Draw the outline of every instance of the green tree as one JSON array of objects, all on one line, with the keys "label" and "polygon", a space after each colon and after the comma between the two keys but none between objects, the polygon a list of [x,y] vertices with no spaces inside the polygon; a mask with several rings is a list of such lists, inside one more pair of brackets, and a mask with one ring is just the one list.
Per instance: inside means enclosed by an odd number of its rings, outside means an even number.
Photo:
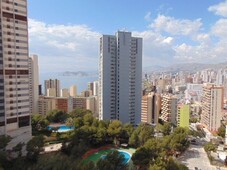
[{"label": "green tree", "polygon": [[93,122],[94,118],[92,115],[93,114],[86,114],[85,116],[84,114],[83,120],[83,124],[89,126],[91,126]]},{"label": "green tree", "polygon": [[166,170],[189,170],[185,165],[181,164],[173,159],[174,158],[170,157],[167,162],[166,166]]},{"label": "green tree", "polygon": [[135,153],[133,154],[131,159],[132,159],[134,166],[135,164],[138,168],[138,169],[142,168],[141,169],[145,168],[143,169],[147,169],[150,162],[150,161],[154,161],[153,160],[152,154],[150,149],[144,147],[140,147],[142,148],[137,149]]},{"label": "green tree", "polygon": [[107,154],[105,158],[103,158],[99,159],[96,165],[97,169],[98,170],[124,170],[128,167],[127,166],[124,162],[124,156],[119,153],[119,152],[115,150],[116,151],[113,151]]},{"label": "green tree", "polygon": [[224,125],[221,125],[218,129],[218,133],[217,134],[223,138],[225,137],[225,133],[226,129]]},{"label": "green tree", "polygon": [[117,141],[122,129],[122,124],[121,122],[117,120],[113,120],[113,122],[112,120],[108,127],[107,132],[109,135],[110,136],[115,139],[114,140],[114,141],[116,145]]},{"label": "green tree", "polygon": [[31,139],[27,144],[26,148],[27,152],[27,158],[32,161],[37,161],[38,156],[40,152],[41,152],[43,148],[42,148],[44,145],[44,137],[41,135],[37,136],[36,136]]},{"label": "green tree", "polygon": [[11,140],[11,137],[3,135],[1,135],[0,138],[0,169],[7,165],[8,164],[7,155],[5,149],[8,144]]},{"label": "green tree", "polygon": [[68,116],[67,113],[64,112],[60,110],[51,110],[53,111],[49,111],[47,114],[47,120],[50,122],[56,123],[65,122],[65,120],[66,120]]},{"label": "green tree", "polygon": [[189,141],[187,139],[188,133],[189,135],[189,130],[187,128],[177,127],[176,129],[175,127],[173,134],[171,136],[170,147],[172,148],[173,152],[182,152],[186,150],[189,146]]},{"label": "green tree", "polygon": [[144,124],[140,124],[139,127],[136,128],[133,132],[129,139],[129,144],[135,147],[138,147],[144,145],[146,141],[152,138],[153,138],[154,134],[154,128],[152,126]]},{"label": "green tree", "polygon": [[79,118],[80,117],[81,118],[87,114],[91,114],[93,113],[89,110],[77,108],[78,109],[76,109],[69,113],[69,116],[72,118]]},{"label": "green tree", "polygon": [[0,138],[0,150],[6,149],[5,148],[10,141],[11,141],[11,137],[3,135],[1,135]]},{"label": "green tree", "polygon": [[88,163],[84,164],[83,164],[81,168],[84,170],[96,170],[96,167],[93,161],[89,161]]},{"label": "green tree", "polygon": [[140,146],[139,135],[137,129],[132,133],[132,134],[129,139],[129,145],[133,146],[134,147],[139,147]]},{"label": "green tree", "polygon": [[84,125],[83,120],[83,118],[79,117],[74,119],[74,124],[76,128],[79,128],[83,126]]},{"label": "green tree", "polygon": [[69,117],[66,119],[65,125],[66,123],[66,127],[67,126],[71,127],[74,126],[74,122],[73,118]]},{"label": "green tree", "polygon": [[49,124],[49,122],[44,115],[37,114],[33,114],[35,115],[32,115],[31,123],[32,127],[32,131],[38,131],[46,129]]},{"label": "green tree", "polygon": [[198,119],[194,117],[190,118],[189,122],[190,120],[190,123],[194,123],[198,122]]},{"label": "green tree", "polygon": [[204,150],[207,152],[216,151],[216,146],[211,142],[209,142],[204,145]]},{"label": "green tree", "polygon": [[99,122],[98,127],[101,128],[107,129],[109,125],[109,121],[99,120]]},{"label": "green tree", "polygon": [[125,123],[127,124],[123,124],[123,126],[121,132],[119,136],[123,142],[127,142],[128,144],[128,141],[134,130],[133,126],[131,125],[133,124]]},{"label": "green tree", "polygon": [[150,126],[146,125],[144,125],[141,130],[139,134],[139,137],[140,145],[144,145],[146,141],[147,141],[153,137],[154,137],[154,128]]},{"label": "green tree", "polygon": [[170,135],[171,131],[172,128],[171,123],[165,122],[161,129],[162,132],[164,136],[169,135]]},{"label": "green tree", "polygon": [[23,143],[19,143],[15,146],[14,146],[12,150],[16,153],[17,153],[17,156],[20,157],[22,156],[22,149],[25,144]]}]

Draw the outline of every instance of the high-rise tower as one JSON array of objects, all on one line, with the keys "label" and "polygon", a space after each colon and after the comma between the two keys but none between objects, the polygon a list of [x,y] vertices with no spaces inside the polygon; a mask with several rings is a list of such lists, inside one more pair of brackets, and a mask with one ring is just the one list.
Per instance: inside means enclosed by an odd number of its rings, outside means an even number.
[{"label": "high-rise tower", "polygon": [[139,124],[141,120],[141,101],[142,65],[142,38],[132,37],[130,32],[124,32],[118,31],[115,36],[111,35],[103,35],[100,40],[100,52],[99,75],[99,119],[106,120],[112,120],[116,119],[121,121],[124,123],[130,123],[134,125]]},{"label": "high-rise tower", "polygon": [[10,142],[9,147],[15,146],[18,142],[24,142],[28,141],[31,137],[30,115],[31,113],[30,109],[29,84],[29,78],[28,55],[28,31],[27,8],[27,0],[1,0],[0,3],[1,8],[0,15],[0,28],[1,32],[0,41],[0,135],[4,134],[8,135],[12,137],[12,141]]},{"label": "high-rise tower", "polygon": [[29,67],[30,89],[30,94],[31,100],[30,105],[30,109],[32,113],[38,113],[38,108],[39,92],[39,73],[38,60],[38,56],[36,55],[31,55],[29,58]]},{"label": "high-rise tower", "polygon": [[222,109],[223,109],[224,97],[224,87],[222,86],[216,86],[213,84],[204,84],[203,91],[202,106],[201,123],[205,125],[210,131],[217,131],[218,129],[221,125],[221,120],[224,115]]},{"label": "high-rise tower", "polygon": [[57,79],[48,79],[50,80],[45,80],[45,95],[48,96],[48,90],[49,90],[55,94],[50,96],[55,97],[60,97],[60,81]]}]

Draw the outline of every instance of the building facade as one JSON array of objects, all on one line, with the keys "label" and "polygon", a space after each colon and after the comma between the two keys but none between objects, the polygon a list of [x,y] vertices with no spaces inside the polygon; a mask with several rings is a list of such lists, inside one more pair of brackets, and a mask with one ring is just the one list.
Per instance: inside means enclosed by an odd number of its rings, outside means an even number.
[{"label": "building facade", "polygon": [[158,121],[161,110],[161,98],[160,94],[152,92],[146,95],[142,96],[141,114],[141,122],[152,124],[158,124]]},{"label": "building facade", "polygon": [[177,120],[177,126],[181,127],[185,127],[189,128],[189,124],[190,112],[190,105],[185,104],[181,104],[179,105],[178,105]]},{"label": "building facade", "polygon": [[160,118],[165,121],[170,122],[176,125],[177,121],[176,122],[177,110],[177,97],[170,94],[165,94],[163,95],[162,96],[161,113],[161,114]]},{"label": "building facade", "polygon": [[39,92],[39,72],[38,61],[38,57],[37,55],[33,55],[29,57],[29,70],[30,86],[30,95],[31,99],[30,104],[30,109],[32,113],[38,113],[38,108]]},{"label": "building facade", "polygon": [[0,56],[0,119],[0,135],[8,135],[12,137],[12,139],[8,146],[10,148],[14,146],[20,142],[26,142],[31,139],[31,128],[30,121],[31,117],[29,89],[30,79],[29,81],[28,37],[28,29],[27,6],[27,0],[9,0],[5,1],[1,0],[0,3],[1,8],[0,15],[0,19],[1,21],[0,26],[1,32],[0,41],[1,45]]},{"label": "building facade", "polygon": [[113,120],[117,119],[124,123],[130,123],[136,125],[140,123],[141,119],[141,111],[142,71],[142,38],[137,38],[132,36],[130,32],[124,32],[118,31],[115,36],[113,35],[103,35],[100,39],[100,51],[99,74],[99,119],[104,120]]},{"label": "building facade", "polygon": [[[60,81],[57,79],[48,79],[50,80],[45,80],[45,95],[48,96],[48,89],[52,89],[50,91],[51,91],[51,95],[53,97],[60,97]],[[52,93],[53,89],[55,89],[55,92],[53,92]],[[52,95],[53,94],[55,94],[55,96]]]},{"label": "building facade", "polygon": [[223,110],[222,112],[223,107],[224,97],[224,88],[221,86],[216,86],[212,84],[205,84],[203,88],[202,108],[201,123],[205,125],[210,131],[217,131],[218,129],[221,125],[221,120],[223,116]]},{"label": "building facade", "polygon": [[69,91],[69,95],[72,97],[76,97],[77,95],[77,87],[78,86],[74,85],[70,87]]}]

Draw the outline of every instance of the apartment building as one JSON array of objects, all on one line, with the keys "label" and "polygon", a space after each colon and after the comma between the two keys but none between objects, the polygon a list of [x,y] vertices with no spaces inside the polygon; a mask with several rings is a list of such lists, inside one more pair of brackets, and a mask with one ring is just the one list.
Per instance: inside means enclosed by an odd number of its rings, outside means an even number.
[{"label": "apartment building", "polygon": [[177,97],[172,95],[173,94],[163,94],[162,97],[161,111],[161,115],[160,117],[162,120],[170,122],[176,125],[177,121],[176,122],[177,110]]},{"label": "apartment building", "polygon": [[141,101],[142,93],[141,95],[142,77],[142,38],[132,37],[131,32],[125,32],[119,31],[114,35],[103,35],[100,39],[100,51],[99,74],[99,120],[113,120],[117,119],[124,123],[130,123],[137,126],[141,121]]},{"label": "apartment building", "polygon": [[177,118],[177,126],[181,127],[185,127],[189,128],[189,124],[190,112],[190,105],[184,104],[180,104],[178,105]]},{"label": "apartment building", "polygon": [[38,113],[38,108],[39,92],[39,72],[38,61],[38,57],[37,55],[33,55],[29,57],[29,72],[30,86],[29,91],[30,89],[30,99],[31,97],[30,104],[30,109],[32,113]]},{"label": "apartment building", "polygon": [[[57,79],[48,79],[50,80],[45,80],[45,96],[49,96],[48,95],[52,97],[60,97],[60,81]],[[50,88],[52,90],[49,90]],[[55,91],[55,92],[53,91],[54,89]],[[49,94],[48,92],[49,91]]]},{"label": "apartment building", "polygon": [[142,97],[141,114],[141,122],[152,124],[158,124],[158,121],[161,110],[161,98],[160,94],[153,92],[150,93],[143,96]]},{"label": "apartment building", "polygon": [[1,45],[0,56],[0,119],[0,135],[8,135],[13,138],[7,147],[11,148],[20,142],[26,142],[31,139],[31,127],[30,123],[31,115],[30,105],[29,86],[30,82],[29,75],[28,42],[28,29],[27,6],[27,0],[2,0],[0,3],[1,8],[0,15],[0,19],[1,21],[0,26],[1,32],[0,41]]},{"label": "apartment building", "polygon": [[203,91],[202,106],[201,123],[205,125],[210,131],[217,131],[218,129],[221,125],[221,120],[223,116],[223,110],[222,112],[223,107],[224,97],[224,87],[222,86],[216,86],[213,84],[204,84]]}]

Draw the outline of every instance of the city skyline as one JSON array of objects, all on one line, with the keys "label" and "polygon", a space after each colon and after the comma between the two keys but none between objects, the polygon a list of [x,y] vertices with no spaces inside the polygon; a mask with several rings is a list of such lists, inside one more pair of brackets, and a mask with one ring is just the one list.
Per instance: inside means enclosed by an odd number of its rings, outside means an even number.
[{"label": "city skyline", "polygon": [[[132,32],[133,36],[142,37],[144,46],[143,53],[143,66],[146,67],[152,65],[160,65],[164,66],[180,62],[202,62],[208,63],[225,61],[226,52],[224,48],[226,44],[227,10],[227,1],[220,0],[213,2],[203,1],[199,3],[195,1],[173,2],[169,3],[168,1],[152,2],[145,1],[139,4],[134,1],[126,1],[119,3],[115,1],[109,1],[108,4],[101,0],[96,3],[89,1],[67,1],[67,4],[61,2],[55,3],[52,1],[45,1],[28,2],[29,15],[30,53],[39,55],[40,73],[45,72],[66,71],[70,70],[77,71],[98,71],[98,55],[99,39],[102,34],[114,34],[118,29]],[[66,11],[58,12],[65,6]]]}]

